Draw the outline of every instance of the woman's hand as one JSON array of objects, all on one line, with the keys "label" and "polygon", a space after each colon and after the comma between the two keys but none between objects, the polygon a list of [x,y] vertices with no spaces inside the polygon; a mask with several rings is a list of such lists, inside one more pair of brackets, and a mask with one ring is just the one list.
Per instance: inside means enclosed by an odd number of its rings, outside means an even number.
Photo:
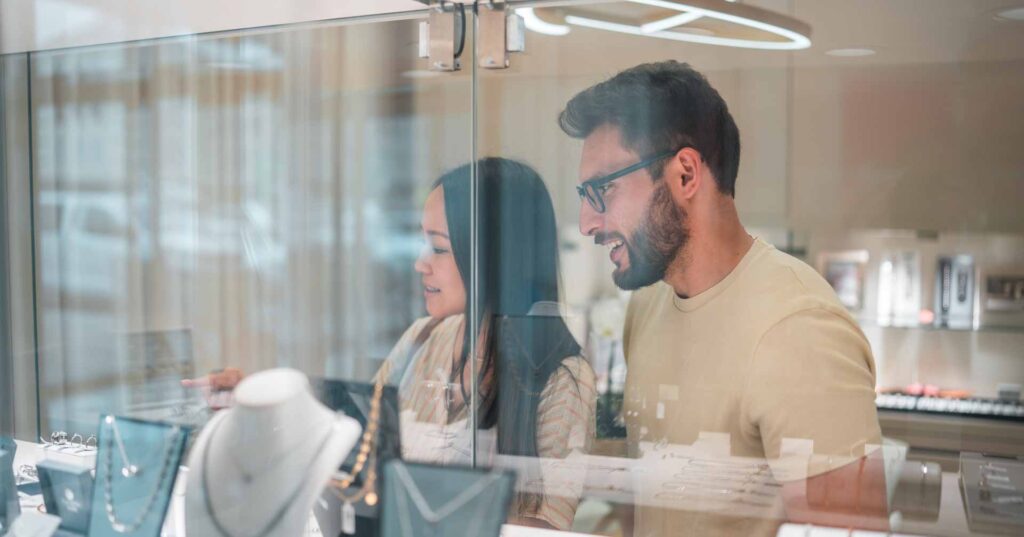
[{"label": "woman's hand", "polygon": [[239,368],[226,368],[222,370],[214,371],[205,376],[192,379],[186,379],[181,381],[182,386],[189,388],[198,388],[203,390],[208,405],[215,410],[230,406],[231,400],[230,393],[241,381],[244,377],[244,373]]}]

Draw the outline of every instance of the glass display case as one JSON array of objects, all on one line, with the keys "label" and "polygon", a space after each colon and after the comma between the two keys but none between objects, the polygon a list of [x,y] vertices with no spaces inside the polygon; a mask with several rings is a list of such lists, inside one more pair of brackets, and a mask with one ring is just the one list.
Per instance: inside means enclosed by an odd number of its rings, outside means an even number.
[{"label": "glass display case", "polygon": [[[798,524],[929,535],[1012,534],[1024,528],[1018,458],[1024,457],[1024,253],[1023,180],[1024,26],[1018,11],[998,2],[903,2],[898,5],[774,0],[630,0],[624,1],[426,2],[402,13],[2,55],[0,136],[0,433],[20,441],[14,481],[30,485],[33,456],[79,466],[106,465],[107,481],[130,480],[132,451],[114,443],[107,417],[186,430],[183,465],[218,453],[217,431],[257,427],[245,412],[313,394],[288,439],[270,433],[266,456],[221,492],[198,504],[195,475],[167,500],[165,532],[185,534],[188,508],[207,509],[214,528],[255,499],[271,505],[274,494],[246,492],[276,457],[318,453],[321,410],[348,415],[322,443],[343,454],[316,462],[339,470],[308,477],[325,492],[275,489],[302,513],[279,512],[328,533],[375,535],[400,528],[412,506],[426,528],[494,496],[502,500],[473,512],[504,511],[507,536],[537,526],[597,535],[788,534]],[[395,458],[416,469],[415,492],[378,490]],[[452,479],[425,503],[423,477],[442,481]],[[102,519],[105,488],[97,483],[91,508]],[[704,303],[736,295],[717,318]],[[403,463],[393,462],[386,483],[402,484]],[[775,314],[796,297],[814,304]],[[653,265],[650,279],[629,271]]]}]

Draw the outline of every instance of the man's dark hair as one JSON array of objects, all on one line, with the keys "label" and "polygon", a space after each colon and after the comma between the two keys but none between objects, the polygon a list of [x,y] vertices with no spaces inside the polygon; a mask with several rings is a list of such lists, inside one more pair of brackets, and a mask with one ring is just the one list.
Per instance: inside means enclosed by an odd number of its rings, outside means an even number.
[{"label": "man's dark hair", "polygon": [[[643,157],[685,145],[694,147],[713,172],[720,192],[735,197],[735,183],[739,164],[740,150],[739,132],[725,102],[704,76],[685,63],[670,61],[642,64],[621,72],[613,77],[579,93],[571,99],[559,117],[559,124],[563,131],[575,138],[585,138],[601,126],[610,125],[619,129],[625,146]],[[665,167],[663,159],[648,168],[653,178],[660,177]]]}]

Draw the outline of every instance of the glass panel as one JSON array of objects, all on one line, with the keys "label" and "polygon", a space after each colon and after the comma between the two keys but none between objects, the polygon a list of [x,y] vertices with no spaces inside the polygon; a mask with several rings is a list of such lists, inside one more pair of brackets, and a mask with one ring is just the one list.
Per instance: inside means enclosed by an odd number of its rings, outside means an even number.
[{"label": "glass panel", "polygon": [[0,57],[2,76],[2,90],[0,134],[3,144],[0,171],[0,244],[0,272],[3,276],[0,306],[3,326],[0,330],[0,363],[3,374],[0,383],[0,406],[4,407],[3,430],[8,436],[24,430],[24,437],[33,438],[38,427],[35,391],[36,385],[36,370],[32,315],[33,307],[32,284],[32,231],[31,204],[25,202],[30,197],[29,182],[30,173],[29,66],[28,54],[10,54]]},{"label": "glass panel", "polygon": [[25,65],[25,55],[0,56],[0,207],[4,208],[4,217],[0,219],[0,410],[0,434],[11,435],[14,429],[15,417],[12,345],[10,327],[10,293],[9,228],[13,227],[6,204],[8,176],[14,170],[7,162],[19,154],[27,153],[27,136],[17,136],[25,133],[25,129],[17,129],[14,117],[9,123],[7,116],[9,110],[23,110],[28,107],[24,92],[17,92],[15,88],[26,86],[27,71],[19,68]]},{"label": "glass panel", "polygon": [[[483,367],[478,458],[520,470],[511,521],[603,535],[736,534],[774,535],[785,522],[939,535],[1021,530],[1021,519],[999,506],[1020,501],[1018,467],[990,457],[1024,455],[1023,367],[1019,350],[1024,344],[1024,226],[1020,115],[1024,110],[1024,33],[997,5],[921,1],[868,8],[842,1],[524,2],[513,6],[526,21],[526,53],[512,55],[509,69],[478,70],[476,158],[484,158],[480,171],[479,270]],[[987,453],[980,463],[965,452]]]},{"label": "glass panel", "polygon": [[369,382],[404,333],[425,313],[424,294],[415,266],[425,247],[421,226],[424,201],[440,173],[469,161],[469,73],[443,75],[427,72],[417,54],[418,19],[358,24],[325,23],[270,31],[228,33],[32,54],[31,69],[40,389],[42,435],[56,430],[95,435],[98,415],[105,412],[201,425],[210,414],[202,391],[181,384],[215,369],[237,368],[246,374],[275,367],[291,367],[311,376]]}]

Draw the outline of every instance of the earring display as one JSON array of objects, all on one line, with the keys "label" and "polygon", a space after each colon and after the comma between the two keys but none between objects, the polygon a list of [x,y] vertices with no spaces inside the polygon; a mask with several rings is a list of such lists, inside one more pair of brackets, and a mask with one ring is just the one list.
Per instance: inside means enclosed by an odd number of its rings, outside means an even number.
[{"label": "earring display", "polygon": [[360,442],[342,465],[337,476],[333,479],[314,510],[321,532],[325,535],[377,535],[379,530],[379,479],[382,464],[391,459],[400,457],[399,409],[397,387],[383,385],[388,373],[382,370],[375,384],[335,380],[320,380],[316,382],[314,390],[320,400],[327,406],[357,420],[363,427],[363,435]]},{"label": "earring display", "polygon": [[384,500],[382,508],[382,537],[435,537],[447,535],[471,535],[483,537],[498,537],[508,512],[515,482],[515,473],[509,470],[486,470],[408,463],[398,460],[393,460],[384,466]]},{"label": "earring display", "polygon": [[5,534],[10,528],[14,521],[20,515],[20,504],[13,470],[14,458],[17,446],[12,439],[5,437],[0,437],[0,535]]},{"label": "earring display", "polygon": [[47,513],[60,517],[61,521],[59,535],[63,537],[84,536],[88,530],[92,506],[93,480],[90,468],[65,464],[58,461],[44,460],[36,465]]},{"label": "earring display", "polygon": [[136,537],[159,537],[169,503],[172,490],[189,432],[180,426],[106,415],[101,421],[99,428],[99,448],[88,536],[93,537],[111,537],[125,535]]}]

